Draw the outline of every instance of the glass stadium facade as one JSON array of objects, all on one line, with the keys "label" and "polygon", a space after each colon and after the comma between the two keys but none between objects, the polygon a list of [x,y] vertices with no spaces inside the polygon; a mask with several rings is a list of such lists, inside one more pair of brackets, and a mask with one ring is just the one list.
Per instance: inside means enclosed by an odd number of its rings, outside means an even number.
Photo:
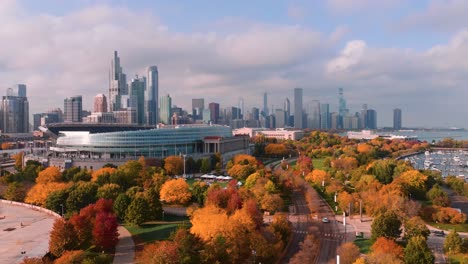
[{"label": "glass stadium facade", "polygon": [[102,133],[92,133],[88,131],[61,131],[57,139],[55,146],[50,148],[56,155],[77,157],[78,158],[121,158],[137,156],[158,157],[164,157],[172,155],[204,153],[203,139],[206,137],[217,137],[228,138],[233,136],[231,128],[226,126],[216,125],[177,125],[175,126],[167,126],[144,130],[110,132]]}]

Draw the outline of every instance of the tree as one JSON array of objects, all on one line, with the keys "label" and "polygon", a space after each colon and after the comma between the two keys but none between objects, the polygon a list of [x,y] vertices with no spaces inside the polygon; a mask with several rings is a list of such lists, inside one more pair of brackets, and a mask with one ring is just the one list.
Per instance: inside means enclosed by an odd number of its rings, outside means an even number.
[{"label": "tree", "polygon": [[450,254],[456,254],[461,252],[463,241],[462,239],[457,232],[453,230],[448,234],[444,242],[443,249],[444,247],[444,251]]},{"label": "tree", "polygon": [[116,214],[120,220],[124,220],[125,218],[126,211],[129,206],[131,202],[131,200],[126,194],[122,193],[120,194],[119,194],[115,200],[113,207],[114,210]]},{"label": "tree", "polygon": [[15,164],[14,168],[18,171],[19,171],[23,168],[23,164],[22,161],[23,163],[24,151],[23,153],[22,151],[14,155],[12,155],[12,159],[15,160]]},{"label": "tree", "polygon": [[420,264],[430,264],[434,263],[434,257],[432,253],[427,244],[427,241],[421,236],[417,236],[410,238],[404,252],[404,259],[405,263]]},{"label": "tree", "polygon": [[85,207],[91,204],[96,202],[96,197],[98,186],[96,183],[90,182],[78,182],[72,187],[66,202],[67,209],[73,212],[76,212]]},{"label": "tree", "polygon": [[164,168],[166,171],[168,175],[179,175],[183,173],[183,158],[179,156],[169,156],[164,159]]},{"label": "tree", "polygon": [[287,243],[292,232],[292,224],[288,221],[287,216],[283,213],[277,213],[273,216],[273,220],[270,226],[274,232],[275,233],[279,234],[280,237],[283,242]]},{"label": "tree", "polygon": [[119,194],[120,194],[121,190],[120,186],[116,184],[111,183],[109,184],[105,184],[98,188],[97,191],[97,198],[101,198],[115,200]]},{"label": "tree", "polygon": [[181,264],[196,264],[201,262],[200,256],[200,252],[203,248],[203,243],[200,238],[189,232],[189,230],[184,227],[181,227],[175,232],[173,241],[177,246],[178,252],[178,256]]},{"label": "tree", "polygon": [[75,250],[71,251],[64,251],[61,257],[55,260],[54,263],[55,264],[70,264],[70,263],[74,264],[83,263],[84,259],[84,255],[85,255],[83,250]]},{"label": "tree", "polygon": [[391,239],[397,239],[401,234],[401,222],[397,216],[394,212],[388,212],[388,211],[381,214],[375,218],[371,226],[372,240],[375,241],[379,237],[383,237]]},{"label": "tree", "polygon": [[111,213],[102,212],[97,214],[94,225],[93,234],[93,239],[94,243],[98,249],[103,250],[109,251],[115,248],[118,242],[118,238],[119,234],[117,230],[118,226],[117,217]]},{"label": "tree", "polygon": [[161,189],[160,193],[161,199],[168,203],[183,204],[187,204],[190,200],[192,195],[189,189],[189,185],[187,183],[184,179],[179,178],[179,179],[170,180],[164,183]]},{"label": "tree", "polygon": [[289,154],[289,152],[285,145],[283,144],[278,144],[270,143],[272,144],[268,144],[265,148],[265,153],[272,156],[279,157],[283,156],[283,157]]},{"label": "tree", "polygon": [[235,164],[228,170],[228,174],[233,177],[239,180],[244,180],[250,175],[255,172],[255,169],[253,165],[249,164],[243,165],[239,164]]},{"label": "tree", "polygon": [[412,237],[417,236],[421,236],[427,239],[430,234],[430,230],[427,227],[425,223],[419,216],[415,216],[405,222],[404,227],[405,230],[404,235],[405,239],[409,239]]},{"label": "tree", "polygon": [[63,190],[59,190],[51,192],[48,196],[45,202],[45,207],[48,209],[60,214],[62,213],[62,206],[65,207],[64,209],[64,213],[66,212],[66,205],[65,201],[66,201],[68,197],[69,192],[68,188]]},{"label": "tree", "polygon": [[174,242],[170,241],[159,241],[152,244],[146,245],[143,249],[141,254],[138,258],[138,263],[159,264],[179,264],[178,247]]},{"label": "tree", "polygon": [[442,189],[439,184],[435,184],[429,191],[426,196],[427,196],[428,199],[431,200],[433,205],[439,206],[446,207],[450,205],[450,200],[447,193],[444,191]]},{"label": "tree", "polygon": [[319,250],[318,247],[319,245],[317,240],[313,235],[309,234],[310,235],[307,235],[303,242],[300,243],[300,251],[297,252],[291,259],[289,263],[293,264],[314,263],[316,255],[316,254]]},{"label": "tree", "polygon": [[156,220],[161,219],[162,215],[162,210],[163,212],[162,206],[159,195],[154,188],[150,188],[144,192],[144,195],[147,201],[149,206],[148,219],[151,220]]},{"label": "tree", "polygon": [[211,172],[212,169],[210,160],[207,158],[205,158],[201,160],[200,171],[203,173],[207,173]]},{"label": "tree", "polygon": [[40,172],[39,173],[37,178],[36,179],[36,183],[41,184],[45,184],[53,182],[58,182],[62,181],[62,175],[58,167],[52,166],[50,167],[49,167]]},{"label": "tree", "polygon": [[330,176],[326,171],[318,169],[314,169],[311,173],[307,174],[305,178],[307,181],[312,182],[318,185],[322,185],[322,181],[328,182],[330,178]]},{"label": "tree", "polygon": [[24,200],[26,196],[26,192],[25,188],[23,184],[18,182],[11,182],[13,183],[9,183],[4,196],[8,200],[16,201],[20,202],[24,201]]},{"label": "tree", "polygon": [[203,205],[207,194],[207,192],[209,185],[206,183],[202,181],[196,181],[192,186],[192,196],[197,203],[201,205]]},{"label": "tree", "polygon": [[111,175],[117,171],[117,169],[112,167],[104,167],[102,168],[97,170],[92,173],[92,181],[97,181],[99,177],[100,176],[106,174]]},{"label": "tree", "polygon": [[42,206],[44,205],[47,199],[49,194],[53,192],[58,190],[62,190],[66,189],[69,185],[65,183],[50,183],[46,184],[37,184],[32,187],[28,192],[25,199],[25,202],[28,203],[37,205]]},{"label": "tree", "polygon": [[125,217],[126,222],[138,226],[147,221],[149,217],[149,206],[147,201],[143,195],[136,195],[135,197],[130,204],[126,212]]},{"label": "tree", "polygon": [[353,243],[352,242],[348,242],[344,244],[343,244],[337,249],[337,253],[340,257],[340,263],[347,264],[352,264],[355,260],[359,258],[360,254],[359,248]]},{"label": "tree", "polygon": [[55,220],[53,227],[50,234],[49,245],[49,252],[56,257],[60,257],[65,250],[72,250],[76,249],[77,245],[77,236],[74,229],[73,225],[61,218]]},{"label": "tree", "polygon": [[[399,245],[393,240],[382,237],[379,237],[376,241],[371,247],[371,250],[374,257],[382,259],[383,258],[387,258],[391,257],[391,259],[396,259],[401,261],[403,258],[403,248]],[[383,256],[385,255],[391,255],[389,256]],[[394,261],[392,262],[396,262],[398,261]]]}]

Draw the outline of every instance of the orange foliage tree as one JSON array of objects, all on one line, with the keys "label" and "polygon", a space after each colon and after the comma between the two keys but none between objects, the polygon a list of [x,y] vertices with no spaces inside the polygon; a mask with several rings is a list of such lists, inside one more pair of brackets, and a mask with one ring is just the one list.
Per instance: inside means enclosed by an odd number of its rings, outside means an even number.
[{"label": "orange foliage tree", "polygon": [[353,243],[352,242],[348,242],[346,243],[341,245],[337,250],[337,254],[340,255],[340,263],[347,264],[352,264],[355,260],[359,258],[360,254],[359,248]]},{"label": "orange foliage tree", "polygon": [[53,191],[63,190],[69,187],[70,185],[71,184],[64,183],[60,183],[50,182],[52,183],[42,184],[37,184],[32,187],[28,192],[26,196],[25,201],[27,203],[33,204],[41,206],[44,206],[46,200],[50,193],[55,192]]},{"label": "orange foliage tree", "polygon": [[58,182],[62,181],[62,175],[58,167],[52,166],[40,171],[36,179],[36,183],[41,184],[45,184],[54,182]]},{"label": "orange foliage tree", "polygon": [[153,263],[176,264],[180,263],[179,260],[178,248],[177,244],[172,241],[159,241],[152,244],[146,245],[143,249],[141,253],[137,256],[138,263]]},{"label": "orange foliage tree", "polygon": [[379,237],[373,245],[372,244],[371,250],[373,255],[383,257],[382,255],[386,255],[387,254],[394,258],[401,260],[403,259],[403,248],[394,241],[394,240],[383,237]]},{"label": "orange foliage tree", "polygon": [[330,176],[326,171],[318,169],[314,169],[311,173],[307,174],[305,178],[307,181],[312,182],[318,185],[322,185],[322,181],[328,182],[330,180]]},{"label": "orange foliage tree", "polygon": [[182,157],[178,156],[169,156],[164,159],[164,168],[166,171],[168,175],[178,175],[183,173],[183,161]]},{"label": "orange foliage tree", "polygon": [[100,177],[99,176],[106,174],[104,173],[112,174],[117,171],[117,169],[109,167],[104,167],[102,168],[97,170],[92,173],[92,181],[98,181],[96,180]]},{"label": "orange foliage tree", "polygon": [[268,144],[265,148],[265,153],[268,155],[279,157],[283,156],[283,157],[289,154],[289,152],[287,148],[284,144],[278,143],[270,143],[272,144]]},{"label": "orange foliage tree", "polygon": [[161,199],[168,203],[185,204],[189,202],[192,196],[192,195],[189,189],[189,185],[187,183],[184,179],[178,178],[180,179],[175,179],[167,181],[163,184],[161,188],[160,195]]}]

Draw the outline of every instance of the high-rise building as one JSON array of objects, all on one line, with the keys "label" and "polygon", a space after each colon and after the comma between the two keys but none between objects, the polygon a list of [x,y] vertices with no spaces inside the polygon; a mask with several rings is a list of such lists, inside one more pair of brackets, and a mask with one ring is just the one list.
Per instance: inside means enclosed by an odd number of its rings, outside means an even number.
[{"label": "high-rise building", "polygon": [[94,107],[93,112],[108,112],[107,109],[107,100],[105,95],[103,94],[99,94],[95,96],[94,101]]},{"label": "high-rise building", "polygon": [[393,110],[393,129],[396,130],[400,130],[402,127],[402,113],[401,109],[397,108]]},{"label": "high-rise building", "polygon": [[259,108],[253,107],[252,110],[252,120],[257,120],[257,122],[260,118],[260,113]]},{"label": "high-rise building", "polygon": [[320,109],[320,102],[317,100],[313,100],[308,104],[307,105],[306,109],[307,117],[307,128],[314,129],[320,129],[321,127],[320,114],[321,114]]},{"label": "high-rise building", "polygon": [[339,113],[335,112],[332,112],[330,115],[331,125],[331,129],[336,129],[340,128],[338,127],[339,123],[338,125],[339,117]]},{"label": "high-rise building", "polygon": [[347,108],[346,101],[343,94],[343,88],[339,88],[339,117],[338,124],[339,128],[343,128],[343,117],[347,115],[349,110]]},{"label": "high-rise building", "polygon": [[126,81],[126,76],[123,72],[120,62],[120,59],[117,51],[114,51],[114,56],[111,62],[110,74],[109,79],[109,111],[115,111],[120,110],[121,102],[121,96],[128,94],[128,89]]},{"label": "high-rise building", "polygon": [[203,122],[205,123],[209,123],[211,120],[211,113],[210,109],[204,109],[203,112]]},{"label": "high-rise building", "polygon": [[241,109],[237,107],[231,107],[230,110],[231,115],[230,118],[231,120],[242,119],[241,114]]},{"label": "high-rise building", "polygon": [[130,87],[130,96],[136,100],[135,104],[136,112],[136,120],[138,124],[144,124],[145,122],[145,93],[146,81],[146,77],[139,78],[137,75],[135,78],[131,80]]},{"label": "high-rise building", "polygon": [[362,107],[362,109],[360,115],[360,121],[359,128],[363,129],[366,128],[367,128],[367,111],[368,109],[367,104],[363,104]]},{"label": "high-rise building", "polygon": [[59,117],[57,113],[35,113],[37,114],[33,114],[33,130],[37,130],[39,126],[41,126],[52,123],[58,123],[59,121]]},{"label": "high-rise building", "polygon": [[244,100],[241,96],[239,99],[239,108],[240,110],[239,115],[239,119],[244,119],[245,114],[244,109]]},{"label": "high-rise building", "polygon": [[160,112],[159,110],[160,118],[160,122],[166,124],[170,124],[171,122],[171,116],[172,100],[170,96],[168,95],[160,97]]},{"label": "high-rise building", "polygon": [[290,107],[290,102],[289,98],[286,98],[284,102],[284,106],[283,109],[285,113],[285,126],[292,126],[289,121],[290,121],[291,112]]},{"label": "high-rise building", "polygon": [[275,127],[278,128],[284,128],[286,124],[286,112],[282,109],[276,109],[275,114]]},{"label": "high-rise building", "polygon": [[264,115],[261,116],[268,116],[269,114],[268,105],[268,101],[267,92],[264,92],[263,97],[263,107],[262,112],[263,110]]},{"label": "high-rise building", "polygon": [[56,114],[58,118],[58,121],[56,122],[61,122],[65,121],[63,119],[63,111],[59,108],[52,108],[54,109],[49,109],[47,112],[48,114],[53,113],[51,114]]},{"label": "high-rise building", "polygon": [[211,115],[211,121],[215,124],[219,123],[218,122],[219,117],[220,113],[220,107],[218,103],[215,103],[213,102],[209,104],[209,108]]},{"label": "high-rise building", "polygon": [[26,96],[26,85],[22,84],[19,84],[14,87],[7,89],[7,95],[2,97],[0,108],[0,130],[5,133],[25,133],[29,132],[29,104],[28,100]]},{"label": "high-rise building", "polygon": [[144,106],[145,118],[146,125],[155,125],[159,122],[158,117],[159,117],[158,112],[158,71],[157,66],[151,66],[147,68],[147,83],[145,93],[145,102]]},{"label": "high-rise building", "polygon": [[372,109],[368,109],[366,115],[366,128],[371,129],[377,129],[377,113],[376,111]]},{"label": "high-rise building", "polygon": [[320,110],[321,112],[320,116],[321,124],[321,129],[330,129],[331,127],[330,112],[328,103],[324,103],[326,104],[321,104]]},{"label": "high-rise building", "polygon": [[196,98],[192,99],[192,115],[194,120],[198,120],[203,119],[203,110],[205,109],[204,102],[204,98]]},{"label": "high-rise building", "polygon": [[69,97],[65,99],[64,100],[64,122],[82,122],[82,96],[80,95],[78,96]]},{"label": "high-rise building", "polygon": [[294,91],[294,127],[300,129],[304,128],[303,127],[303,108],[302,104],[303,90],[302,88],[295,88]]}]

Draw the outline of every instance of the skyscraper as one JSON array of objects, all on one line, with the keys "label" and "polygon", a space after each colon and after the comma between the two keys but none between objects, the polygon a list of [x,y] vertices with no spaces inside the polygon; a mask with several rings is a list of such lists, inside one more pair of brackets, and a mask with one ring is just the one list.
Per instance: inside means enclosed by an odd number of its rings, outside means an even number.
[{"label": "skyscraper", "polygon": [[290,122],[289,122],[291,114],[290,107],[290,103],[289,98],[286,98],[284,102],[284,106],[283,109],[285,113],[285,126],[291,126]]},{"label": "skyscraper", "polygon": [[160,97],[160,112],[159,110],[160,118],[160,122],[161,122],[165,124],[170,124],[171,116],[172,100],[170,96],[168,95]]},{"label": "skyscraper", "polygon": [[192,115],[194,119],[195,120],[199,120],[203,118],[203,110],[205,109],[204,104],[204,98],[195,98],[193,99],[192,100]]},{"label": "skyscraper", "polygon": [[209,104],[209,106],[211,117],[211,121],[215,124],[219,123],[218,122],[219,115],[220,109],[219,104],[213,102]]},{"label": "skyscraper", "polygon": [[64,122],[82,122],[82,96],[80,95],[78,96],[68,97],[64,99]]},{"label": "skyscraper", "polygon": [[331,127],[330,112],[328,103],[324,103],[326,104],[321,104],[320,110],[321,114],[320,113],[321,119],[321,129],[330,129]]},{"label": "skyscraper", "polygon": [[343,119],[348,113],[347,104],[346,106],[346,101],[343,94],[343,88],[339,88],[339,113],[338,126],[339,128],[343,128]]},{"label": "skyscraper", "polygon": [[275,127],[278,128],[284,128],[285,126],[286,118],[286,114],[284,110],[282,109],[276,109],[275,114]]},{"label": "skyscraper", "polygon": [[120,110],[121,102],[121,96],[128,94],[128,90],[126,80],[126,76],[123,72],[118,55],[117,51],[114,51],[114,56],[111,62],[111,66],[109,76],[109,111],[115,111]]},{"label": "skyscraper", "polygon": [[262,110],[265,116],[268,116],[269,115],[268,104],[267,92],[264,92],[263,97],[263,108]]},{"label": "skyscraper", "polygon": [[360,123],[359,128],[363,129],[366,128],[367,128],[367,104],[364,104],[363,103],[361,112],[360,117]]},{"label": "skyscraper", "polygon": [[393,129],[396,130],[400,130],[402,127],[402,113],[401,109],[397,108],[393,110]]},{"label": "skyscraper", "polygon": [[107,100],[104,94],[99,94],[95,96],[94,101],[94,107],[93,112],[108,112],[107,109]]},{"label": "skyscraper", "polygon": [[377,129],[377,113],[376,111],[372,109],[368,109],[366,115],[366,128],[371,129]]},{"label": "skyscraper", "polygon": [[239,115],[239,119],[244,119],[245,114],[244,111],[244,100],[241,96],[239,99],[239,107],[240,111]]},{"label": "skyscraper", "polygon": [[254,107],[252,109],[252,120],[256,120],[258,121],[260,117],[259,111],[260,112],[258,108]]},{"label": "skyscraper", "polygon": [[317,100],[312,100],[307,106],[306,110],[307,116],[307,128],[316,129],[320,129],[321,124],[320,119],[320,102]]},{"label": "skyscraper", "polygon": [[146,125],[156,125],[158,122],[158,116],[159,118],[158,111],[158,71],[157,66],[151,66],[147,68],[147,83],[145,93],[145,102],[144,106],[145,118]]},{"label": "skyscraper", "polygon": [[2,97],[0,108],[0,131],[7,133],[25,133],[29,132],[29,104],[28,100],[26,96],[26,85],[22,84],[19,84],[14,87],[7,89],[7,95]]},{"label": "skyscraper", "polygon": [[303,107],[302,105],[303,89],[301,88],[295,88],[294,91],[294,127],[300,129],[304,128],[303,127],[302,119],[303,117],[303,110],[302,112]]},{"label": "skyscraper", "polygon": [[146,78],[144,77],[140,78],[139,79],[137,75],[135,78],[131,80],[130,89],[130,93],[131,97],[135,98],[136,102],[135,107],[136,105],[136,120],[138,124],[144,124],[145,122],[145,98]]}]

